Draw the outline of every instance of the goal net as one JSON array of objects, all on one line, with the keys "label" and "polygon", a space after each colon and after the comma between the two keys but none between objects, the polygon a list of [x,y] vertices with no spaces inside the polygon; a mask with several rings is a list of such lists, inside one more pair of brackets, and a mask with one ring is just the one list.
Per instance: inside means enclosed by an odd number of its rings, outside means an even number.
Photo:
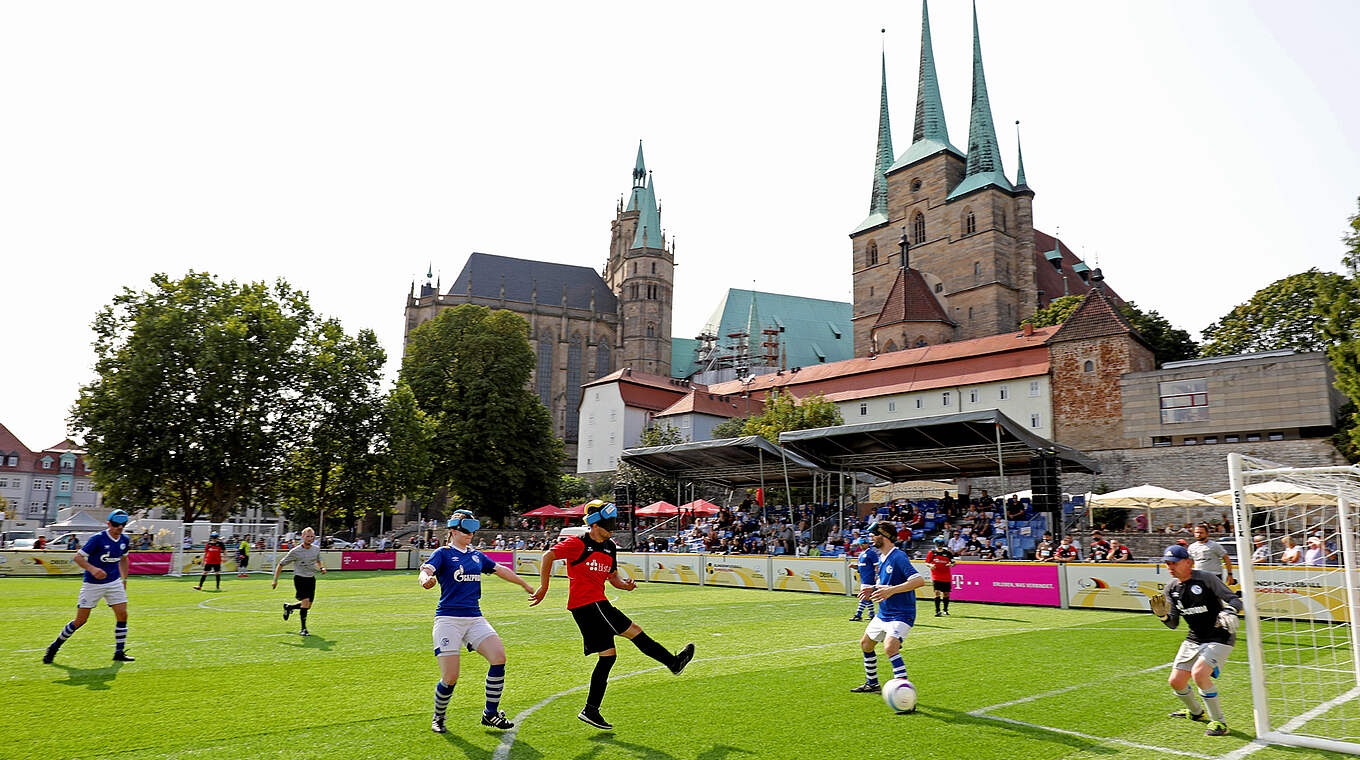
[{"label": "goal net", "polygon": [[1360,644],[1355,619],[1360,607],[1360,585],[1356,575],[1360,560],[1356,505],[1360,502],[1360,467],[1293,468],[1233,453],[1228,458],[1240,583],[1246,611],[1246,627],[1255,727],[1259,741],[1360,754]]},{"label": "goal net", "polygon": [[[219,540],[224,544],[221,572],[225,574],[271,573],[280,556],[279,547],[282,533],[280,523],[211,522],[180,523],[178,534],[175,538],[176,555],[172,563],[171,576],[198,575],[204,572],[205,547],[213,532],[217,532]],[[242,552],[241,546],[245,542],[248,551]],[[239,561],[243,554],[245,562]]]}]

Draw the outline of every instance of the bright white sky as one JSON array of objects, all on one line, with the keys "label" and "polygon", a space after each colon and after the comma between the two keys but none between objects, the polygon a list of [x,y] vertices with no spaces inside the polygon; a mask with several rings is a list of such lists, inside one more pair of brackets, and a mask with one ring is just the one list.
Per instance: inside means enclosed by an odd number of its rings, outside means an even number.
[{"label": "bright white sky", "polygon": [[[431,260],[447,286],[472,250],[601,267],[616,201],[627,189],[639,137],[655,175],[666,227],[678,240],[675,335],[694,335],[729,286],[849,301],[849,231],[867,214],[878,109],[880,28],[885,26],[895,151],[909,144],[917,75],[920,5],[912,1],[824,4],[722,3],[172,2],[6,3],[0,15],[0,320],[6,359],[0,382],[0,420],[34,449],[63,438],[67,410],[92,370],[90,319],[122,286],[143,287],[152,273],[199,269],[238,279],[286,278],[351,329],[373,328],[389,351],[389,377],[399,360],[406,290]],[[979,13],[988,85],[1008,175],[1015,176],[1013,121],[1020,119],[1037,225],[1099,262],[1118,292],[1196,332],[1271,280],[1312,267],[1337,269],[1344,223],[1360,194],[1360,99],[1355,98],[1360,2],[1009,2],[980,0]],[[967,2],[938,0],[931,6],[935,53],[952,142],[966,147],[972,36]]]}]

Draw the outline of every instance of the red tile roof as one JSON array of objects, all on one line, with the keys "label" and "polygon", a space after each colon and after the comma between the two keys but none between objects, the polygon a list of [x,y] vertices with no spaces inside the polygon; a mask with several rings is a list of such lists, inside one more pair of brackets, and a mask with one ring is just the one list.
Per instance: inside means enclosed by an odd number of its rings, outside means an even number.
[{"label": "red tile roof", "polygon": [[953,324],[943,307],[936,298],[920,272],[914,269],[900,269],[875,325],[874,328],[905,322],[941,322]]},{"label": "red tile roof", "polygon": [[1104,287],[1094,287],[1083,301],[1051,337],[1048,342],[1052,343],[1119,335],[1130,334],[1146,346],[1148,342],[1136,330],[1106,293]]},{"label": "red tile roof", "polygon": [[[2,424],[0,424],[0,465],[7,471],[31,471],[34,467],[34,452],[30,449]],[[4,457],[10,455],[17,455],[19,459],[18,467],[10,467],[4,466],[5,461]]]},{"label": "red tile roof", "polygon": [[627,406],[644,409],[655,412],[666,409],[694,388],[704,386],[695,386],[686,381],[652,374],[634,371],[629,368],[624,368],[585,384],[583,388],[613,383],[617,383],[621,397]]},{"label": "red tile roof", "polygon": [[755,376],[748,384],[738,380],[711,385],[707,390],[716,394],[739,394],[745,391],[762,396],[772,387],[786,388],[799,397],[815,392],[825,395],[857,392],[889,386],[939,387],[983,380],[950,380],[967,377],[985,377],[1003,379],[1047,372],[1048,351],[1043,345],[1060,328],[1052,326],[1036,329],[1028,336],[1018,332],[886,353],[870,358],[860,358],[799,368],[797,372],[789,371]]},{"label": "red tile roof", "polygon": [[[1036,229],[1034,233],[1035,245],[1036,282],[1038,289],[1044,291],[1043,305],[1047,306],[1051,301],[1064,295],[1066,286],[1066,294],[1079,295],[1087,293],[1090,289],[1090,284],[1082,279],[1072,268],[1083,260],[1057,238]],[[1053,250],[1056,245],[1061,254],[1063,263],[1063,271],[1066,275],[1066,285],[1064,279],[1046,258],[1045,254]],[[1123,303],[1123,299],[1113,290],[1109,290],[1109,294],[1118,303]]]},{"label": "red tile roof", "polygon": [[[657,418],[689,413],[695,413],[728,418],[747,416],[748,411],[740,395],[726,395],[716,394],[703,390],[695,390],[685,395],[665,410],[654,415]],[[754,413],[759,413],[761,405],[757,405]]]},{"label": "red tile roof", "polygon": [[582,387],[591,387],[621,380],[638,385],[662,388],[675,391],[682,394],[695,387],[703,387],[692,384],[688,381],[636,371],[629,368],[623,368],[584,384]]}]

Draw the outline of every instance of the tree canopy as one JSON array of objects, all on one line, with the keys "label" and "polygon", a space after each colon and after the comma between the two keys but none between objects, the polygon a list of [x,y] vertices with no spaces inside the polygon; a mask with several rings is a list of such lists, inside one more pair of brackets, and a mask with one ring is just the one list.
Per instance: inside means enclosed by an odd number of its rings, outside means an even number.
[{"label": "tree canopy", "polygon": [[747,420],[739,417],[733,417],[717,424],[712,428],[711,435],[711,439],[716,440],[739,437],[745,435],[744,430]]},{"label": "tree canopy", "polygon": [[[1156,310],[1142,311],[1134,302],[1126,302],[1120,308],[1121,313],[1148,343],[1159,366],[1167,362],[1193,358],[1199,355],[1199,348],[1188,332],[1175,327]],[[1052,300],[1048,306],[1035,312],[1026,322],[1038,327],[1058,325],[1067,320],[1084,301],[1086,296],[1082,294],[1065,296]]]},{"label": "tree canopy", "polygon": [[278,477],[297,437],[310,400],[311,327],[316,320],[306,296],[281,280],[274,283],[222,281],[207,273],[192,272],[177,280],[158,273],[144,292],[127,288],[97,315],[94,324],[95,380],[82,388],[69,418],[72,430],[83,438],[94,467],[94,480],[110,503],[125,507],[166,506],[188,521],[203,513],[219,521],[236,509],[274,496]]},{"label": "tree canopy", "polygon": [[1320,271],[1314,268],[1276,281],[1259,290],[1246,302],[1238,305],[1203,331],[1205,342],[1201,350],[1203,356],[1218,356],[1286,348],[1302,351],[1325,351],[1332,341],[1324,332],[1326,295],[1342,288],[1347,278],[1338,274]]},{"label": "tree canopy", "polygon": [[550,413],[527,387],[536,362],[528,340],[528,322],[512,312],[465,304],[446,310],[410,332],[400,378],[411,388],[417,408],[431,421],[434,430],[430,448],[432,479],[448,490],[455,505],[502,521],[513,508],[534,508],[558,499],[563,451],[561,442],[553,435]]},{"label": "tree canopy", "polygon": [[743,431],[744,435],[760,435],[773,442],[778,443],[780,432],[833,426],[843,424],[843,419],[838,407],[816,392],[800,400],[789,393],[772,392],[766,399],[764,408],[760,414],[754,415],[746,421]]}]

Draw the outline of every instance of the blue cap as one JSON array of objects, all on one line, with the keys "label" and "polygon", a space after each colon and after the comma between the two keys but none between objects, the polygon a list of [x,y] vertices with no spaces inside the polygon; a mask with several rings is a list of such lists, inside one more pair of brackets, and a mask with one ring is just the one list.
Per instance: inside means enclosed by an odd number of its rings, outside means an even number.
[{"label": "blue cap", "polygon": [[108,522],[118,525],[124,525],[129,521],[129,515],[124,510],[116,509],[110,513],[107,519]]},{"label": "blue cap", "polygon": [[1166,548],[1163,555],[1162,561],[1167,563],[1181,560],[1190,559],[1190,555],[1185,547],[1178,544],[1174,544]]}]

